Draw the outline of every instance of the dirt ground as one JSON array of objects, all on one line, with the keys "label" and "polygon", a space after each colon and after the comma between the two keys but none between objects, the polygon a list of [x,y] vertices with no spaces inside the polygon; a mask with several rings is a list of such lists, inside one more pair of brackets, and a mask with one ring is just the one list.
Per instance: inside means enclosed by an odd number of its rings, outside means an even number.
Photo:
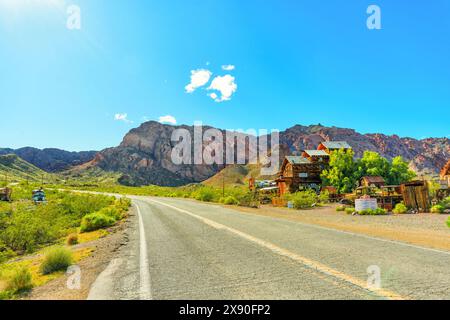
[{"label": "dirt ground", "polygon": [[356,216],[348,215],[344,212],[337,212],[335,209],[336,205],[331,205],[327,206],[306,210],[296,210],[285,208],[278,208],[270,206],[262,206],[258,209],[238,207],[238,211],[254,214],[279,218],[336,229],[349,232],[358,233],[381,238],[400,241],[416,245],[439,249],[450,250],[450,230],[445,223],[450,215],[428,214],[410,214],[378,216]]},{"label": "dirt ground", "polygon": [[42,286],[34,288],[30,294],[23,299],[36,300],[85,300],[88,296],[91,285],[97,278],[100,273],[104,270],[111,260],[114,254],[117,250],[128,242],[128,236],[127,232],[129,223],[132,216],[135,215],[135,208],[130,208],[128,219],[109,229],[109,234],[105,237],[92,241],[84,243],[74,247],[74,249],[86,247],[94,248],[93,254],[79,262],[78,265],[81,271],[81,289],[69,289],[67,285],[68,276],[65,275],[49,282]]}]

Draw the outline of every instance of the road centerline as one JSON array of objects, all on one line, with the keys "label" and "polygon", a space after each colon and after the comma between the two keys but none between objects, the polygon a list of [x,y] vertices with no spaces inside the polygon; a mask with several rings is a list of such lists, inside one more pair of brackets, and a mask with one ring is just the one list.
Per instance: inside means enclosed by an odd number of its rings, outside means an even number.
[{"label": "road centerline", "polygon": [[307,258],[271,243],[238,230],[216,222],[198,215],[189,211],[157,200],[147,199],[149,201],[175,210],[188,215],[218,230],[224,230],[236,235],[271,251],[281,256],[287,257],[296,262],[304,265],[323,274],[330,276],[358,287],[366,291],[368,291],[385,298],[397,300],[402,300],[406,298],[396,293],[383,289],[367,287],[367,283],[350,275],[341,272],[316,261]]}]

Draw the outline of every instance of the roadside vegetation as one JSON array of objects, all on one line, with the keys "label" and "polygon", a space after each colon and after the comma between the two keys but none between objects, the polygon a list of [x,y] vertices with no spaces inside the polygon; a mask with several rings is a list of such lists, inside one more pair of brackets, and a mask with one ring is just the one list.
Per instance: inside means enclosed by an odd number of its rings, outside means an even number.
[{"label": "roadside vegetation", "polygon": [[[42,253],[44,259],[39,267],[40,272],[44,275],[65,269],[73,262],[72,251],[60,245],[74,245],[78,243],[81,236],[80,232],[94,231],[102,228],[111,226],[125,217],[131,203],[129,199],[121,198],[117,199],[111,196],[73,193],[46,189],[47,203],[36,204],[30,199],[33,186],[24,183],[13,187],[12,202],[0,202],[0,297],[4,296],[11,297],[29,287],[28,273],[20,268],[12,268],[9,261],[20,259],[24,256],[35,253],[48,247],[59,245]],[[88,224],[89,216],[107,217],[108,224],[101,223]],[[2,290],[8,292],[2,294]]]},{"label": "roadside vegetation", "polygon": [[87,191],[93,191],[126,195],[151,196],[159,197],[180,198],[189,198],[205,202],[220,203],[228,205],[237,205],[241,206],[254,207],[258,206],[258,200],[254,192],[249,191],[247,186],[241,185],[227,186],[223,189],[218,187],[201,184],[191,184],[179,187],[164,187],[152,185],[148,186],[136,187],[125,186],[112,184],[110,185],[101,184],[97,185],[73,184],[72,185],[56,186],[51,186],[55,188]]}]

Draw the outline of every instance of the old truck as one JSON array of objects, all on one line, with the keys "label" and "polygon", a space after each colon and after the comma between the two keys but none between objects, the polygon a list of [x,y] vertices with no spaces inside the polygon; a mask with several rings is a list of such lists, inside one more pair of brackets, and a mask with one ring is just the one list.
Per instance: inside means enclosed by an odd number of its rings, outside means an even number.
[{"label": "old truck", "polygon": [[12,189],[7,187],[3,188],[0,188],[0,201],[11,201],[11,199]]}]

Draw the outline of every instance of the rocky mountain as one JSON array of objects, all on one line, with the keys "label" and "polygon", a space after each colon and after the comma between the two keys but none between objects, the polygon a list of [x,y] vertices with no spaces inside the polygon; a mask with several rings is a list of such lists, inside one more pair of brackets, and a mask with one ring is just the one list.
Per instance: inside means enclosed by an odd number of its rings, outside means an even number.
[{"label": "rocky mountain", "polygon": [[[98,153],[91,162],[83,166],[84,170],[94,167],[106,171],[123,173],[118,182],[128,185],[137,185],[152,184],[168,186],[174,186],[203,181],[211,177],[223,168],[217,165],[177,165],[172,162],[171,157],[172,148],[176,145],[171,140],[173,130],[180,128],[188,130],[193,138],[194,129],[190,126],[172,126],[150,121],[129,132],[118,147],[106,149]],[[410,167],[419,173],[428,174],[437,174],[450,157],[450,138],[432,138],[421,140],[410,138],[402,138],[395,135],[391,136],[380,134],[361,134],[352,129],[332,127],[326,127],[321,125],[305,126],[297,125],[280,133],[280,144],[281,156],[292,154],[297,154],[304,149],[315,149],[320,142],[328,140],[345,140],[353,147],[358,158],[366,149],[378,152],[385,157],[390,158],[400,155],[410,162]],[[204,131],[211,127],[204,127]]]},{"label": "rocky mountain", "polygon": [[52,148],[44,149],[40,149],[29,147],[24,147],[26,148],[14,149],[0,148],[0,155],[14,154],[18,156],[22,159],[47,172],[58,172],[66,170],[73,166],[77,166],[92,160],[97,152],[96,151],[76,152],[71,152]]}]

